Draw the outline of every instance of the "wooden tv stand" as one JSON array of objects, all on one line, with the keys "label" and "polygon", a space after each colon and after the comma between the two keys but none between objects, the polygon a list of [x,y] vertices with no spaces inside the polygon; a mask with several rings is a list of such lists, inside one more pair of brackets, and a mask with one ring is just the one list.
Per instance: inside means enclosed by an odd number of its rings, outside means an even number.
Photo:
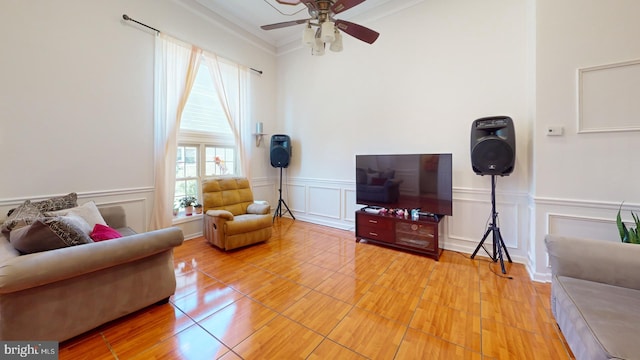
[{"label": "wooden tv stand", "polygon": [[356,242],[363,240],[378,244],[424,254],[433,257],[437,262],[441,252],[439,245],[439,228],[440,222],[444,216],[422,216],[417,220],[397,216],[393,215],[368,213],[362,209],[356,212]]}]

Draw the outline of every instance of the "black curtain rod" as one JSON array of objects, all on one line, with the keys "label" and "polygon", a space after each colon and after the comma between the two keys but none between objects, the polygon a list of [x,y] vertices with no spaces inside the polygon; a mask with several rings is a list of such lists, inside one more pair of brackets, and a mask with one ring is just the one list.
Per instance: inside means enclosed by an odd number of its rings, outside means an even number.
[{"label": "black curtain rod", "polygon": [[[157,29],[147,25],[132,18],[125,14],[124,15],[123,13],[122,18],[127,21],[131,21],[136,23],[140,25],[150,29],[158,33],[161,33],[161,31]],[[251,70],[261,75],[263,74],[263,71],[252,68],[248,68]]]},{"label": "black curtain rod", "polygon": [[129,17],[128,15],[124,14],[122,15],[123,19],[125,20],[134,22],[145,27],[155,31],[160,34],[160,30],[154,28],[138,21]]}]

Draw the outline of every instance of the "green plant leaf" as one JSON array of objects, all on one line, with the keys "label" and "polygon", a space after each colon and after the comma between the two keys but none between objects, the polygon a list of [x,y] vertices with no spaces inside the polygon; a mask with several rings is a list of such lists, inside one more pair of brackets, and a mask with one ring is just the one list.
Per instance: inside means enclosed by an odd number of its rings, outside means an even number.
[{"label": "green plant leaf", "polygon": [[637,229],[635,229],[631,228],[629,232],[629,242],[635,244],[640,244],[640,234],[639,234]]},{"label": "green plant leaf", "polygon": [[636,228],[636,229],[640,228],[640,219],[635,213],[631,212],[631,214],[635,222]]},{"label": "green plant leaf", "polygon": [[616,222],[620,237],[622,242],[629,242],[629,233],[627,228],[621,218],[621,211],[623,202],[620,206],[618,213],[617,212]]}]

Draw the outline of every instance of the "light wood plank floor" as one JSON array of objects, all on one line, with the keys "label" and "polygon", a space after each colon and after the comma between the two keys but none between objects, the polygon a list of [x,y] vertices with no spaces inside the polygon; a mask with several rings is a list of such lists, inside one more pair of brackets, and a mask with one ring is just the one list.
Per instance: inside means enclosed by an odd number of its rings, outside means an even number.
[{"label": "light wood plank floor", "polygon": [[507,264],[509,279],[501,277],[499,264],[478,256],[472,261],[467,254],[445,251],[438,262],[426,257],[364,243],[356,243],[354,233],[284,218],[276,220],[273,237],[266,243],[226,253],[213,248],[202,238],[185,241],[174,253],[177,291],[168,304],[150,307],[60,344],[60,359],[403,359],[569,359],[573,358],[550,312],[550,285],[532,282],[521,264]]}]

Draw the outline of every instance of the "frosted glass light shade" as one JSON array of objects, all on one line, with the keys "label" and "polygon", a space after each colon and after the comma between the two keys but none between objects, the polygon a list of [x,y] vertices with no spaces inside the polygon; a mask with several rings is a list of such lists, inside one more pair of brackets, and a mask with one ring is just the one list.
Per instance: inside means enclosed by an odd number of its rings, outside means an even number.
[{"label": "frosted glass light shade", "polygon": [[335,39],[335,28],[334,23],[330,21],[327,21],[321,24],[321,40],[326,43],[332,43]]},{"label": "frosted glass light shade", "polygon": [[321,56],[325,54],[325,45],[323,41],[322,43],[322,40],[316,37],[314,45],[312,47],[312,55],[319,56]]},{"label": "frosted glass light shade", "polygon": [[340,52],[343,50],[343,46],[342,37],[341,33],[336,29],[335,34],[335,40],[332,42],[330,46],[330,50],[334,52]]},{"label": "frosted glass light shade", "polygon": [[311,46],[314,44],[315,40],[315,34],[313,29],[309,26],[308,26],[303,30],[303,34],[302,43],[307,46]]}]

